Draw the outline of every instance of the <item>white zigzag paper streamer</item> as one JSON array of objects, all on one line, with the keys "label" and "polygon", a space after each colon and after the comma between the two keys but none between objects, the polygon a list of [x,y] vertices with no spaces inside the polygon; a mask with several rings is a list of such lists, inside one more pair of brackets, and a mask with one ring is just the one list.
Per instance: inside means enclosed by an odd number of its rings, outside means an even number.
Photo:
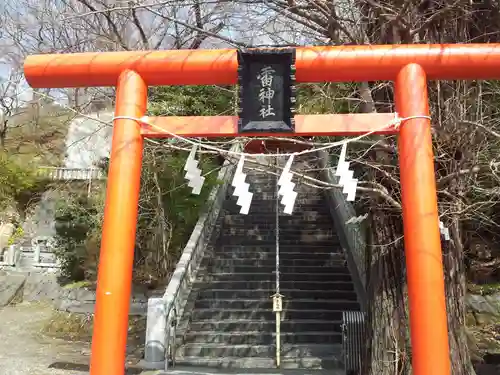
[{"label": "white zigzag paper streamer", "polygon": [[246,175],[243,171],[243,167],[245,158],[243,154],[239,161],[233,178],[232,185],[235,189],[232,195],[238,197],[237,204],[241,207],[240,212],[242,214],[248,215],[253,196],[253,193],[249,192],[249,183],[245,183]]},{"label": "white zigzag paper streamer", "polygon": [[357,224],[365,220],[368,216],[368,214],[363,214],[365,215],[362,215],[354,217],[354,216],[350,218],[350,219],[345,222],[345,224]]},{"label": "white zigzag paper streamer", "polygon": [[346,157],[347,143],[343,143],[337,166],[335,174],[336,176],[340,177],[339,181],[339,185],[343,186],[343,193],[347,195],[346,201],[354,201],[355,197],[358,180],[353,178],[354,171],[349,170],[349,162],[346,162]]},{"label": "white zigzag paper streamer", "polygon": [[184,169],[186,171],[185,178],[189,181],[188,186],[192,188],[192,194],[200,195],[205,179],[206,178],[201,176],[202,170],[198,168],[198,160],[195,159],[195,155],[198,147],[194,145],[191,150],[185,164]]},{"label": "white zigzag paper streamer", "polygon": [[450,238],[449,228],[445,227],[443,222],[441,221],[439,221],[439,226],[441,235],[443,235],[444,239],[449,242]]},{"label": "white zigzag paper streamer", "polygon": [[298,193],[294,191],[295,183],[292,182],[293,175],[290,171],[294,157],[295,156],[291,155],[286,163],[278,182],[279,190],[277,195],[282,196],[281,203],[284,207],[284,213],[288,214],[292,214],[295,203]]}]

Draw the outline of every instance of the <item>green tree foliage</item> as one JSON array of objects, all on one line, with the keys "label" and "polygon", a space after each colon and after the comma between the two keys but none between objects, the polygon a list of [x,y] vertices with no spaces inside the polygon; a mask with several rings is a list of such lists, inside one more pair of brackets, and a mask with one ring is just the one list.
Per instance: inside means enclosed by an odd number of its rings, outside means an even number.
[{"label": "green tree foliage", "polygon": [[[198,154],[199,165],[205,176],[205,183],[201,195],[193,195],[184,177],[185,173],[183,169],[190,146],[176,140],[147,140],[144,148],[139,209],[135,253],[134,277],[136,282],[163,282],[167,280],[203,209],[209,192],[218,182],[216,178],[220,164],[213,154]],[[57,211],[57,238],[62,249],[58,254],[66,277],[72,280],[80,280],[84,278],[94,278],[96,274],[104,198],[103,194],[86,198],[87,191],[83,192],[64,199]],[[183,116],[233,114],[234,92],[232,88],[209,86],[186,86],[184,87],[158,87],[150,89],[150,103],[149,114],[159,116]],[[107,171],[108,161],[104,160],[100,167]],[[170,147],[176,142],[175,148]]]},{"label": "green tree foliage", "polygon": [[[216,177],[220,165],[213,154],[204,154],[198,153],[197,158],[200,162],[199,166],[205,176],[205,183],[201,195],[193,195],[184,177],[185,173],[183,169],[188,152],[168,147],[171,143],[175,143],[186,150],[190,150],[190,145],[181,144],[176,138],[162,141],[154,141],[147,143],[144,152],[143,167],[141,179],[141,192],[136,252],[136,280],[165,280],[174,267],[178,258],[192,231],[205,204],[208,194],[217,182]],[[172,86],[170,87],[157,87],[150,90],[150,106],[149,111],[151,115],[162,116],[230,115],[234,113],[234,88],[210,86]]]},{"label": "green tree foliage", "polygon": [[323,114],[342,113],[357,112],[357,107],[352,104],[353,102],[344,99],[350,96],[357,86],[353,83],[325,83],[323,84],[302,84],[298,85],[297,96],[297,104],[298,112],[302,114]]},{"label": "green tree foliage", "polygon": [[13,160],[6,152],[2,151],[0,154],[0,208],[3,212],[10,207],[15,207],[23,215],[28,203],[36,198],[39,193],[44,190],[47,184],[47,180],[37,174],[35,168],[29,165],[25,166]]},{"label": "green tree foliage", "polygon": [[150,89],[149,97],[150,105],[150,113],[154,115],[169,116],[195,116],[230,115],[234,114],[235,91],[233,87],[205,86],[166,86],[162,87],[154,87]]},{"label": "green tree foliage", "polygon": [[93,252],[91,248],[93,238],[97,237],[100,239],[102,212],[99,207],[102,200],[89,197],[82,193],[62,194],[56,208],[56,239],[55,253],[61,264],[61,275],[64,279],[74,281],[80,281],[85,279],[86,275],[85,271]]}]

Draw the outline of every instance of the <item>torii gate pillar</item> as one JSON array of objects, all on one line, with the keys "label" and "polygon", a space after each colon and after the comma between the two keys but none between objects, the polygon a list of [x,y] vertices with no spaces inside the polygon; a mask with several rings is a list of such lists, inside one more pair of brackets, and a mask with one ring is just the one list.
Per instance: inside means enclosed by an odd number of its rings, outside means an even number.
[{"label": "torii gate pillar", "polygon": [[[412,356],[421,359],[412,361],[414,374],[450,375],[450,365],[446,305],[444,295],[445,291],[439,222],[430,119],[416,117],[405,121],[401,125],[398,140],[404,233],[405,252],[408,286]],[[409,64],[402,68],[395,79],[396,110],[402,118],[410,118],[414,116],[429,116],[429,111],[426,76],[425,72],[419,64]],[[424,358],[434,358],[425,362]],[[422,293],[425,289],[426,295]]]}]

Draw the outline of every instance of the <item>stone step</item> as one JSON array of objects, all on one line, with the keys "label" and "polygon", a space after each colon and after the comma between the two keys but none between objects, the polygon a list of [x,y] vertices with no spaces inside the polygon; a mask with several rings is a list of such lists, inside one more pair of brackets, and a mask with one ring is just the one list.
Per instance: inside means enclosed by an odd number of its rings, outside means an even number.
[{"label": "stone step", "polygon": [[[320,227],[332,226],[332,220],[327,206],[320,211],[316,210],[294,210],[292,214],[284,214],[280,212],[279,219],[279,225],[297,224],[301,222],[308,224],[316,223]],[[230,212],[225,214],[223,221],[224,225],[231,224],[233,225],[238,224],[242,225],[251,224],[256,224],[264,226],[269,226],[274,228],[276,224],[276,216],[275,212],[255,212],[252,214],[244,215],[239,213],[239,205],[234,208],[237,212]]]},{"label": "stone step", "polygon": [[[254,189],[250,188],[249,191],[254,193],[254,196],[252,200],[252,203],[270,204],[274,203],[274,207],[276,204],[276,197],[277,193],[276,189],[276,185],[267,185],[263,184],[258,186],[260,189]],[[301,192],[300,189],[294,189],[298,194],[296,200],[296,204],[318,204],[325,201],[325,196],[323,193],[317,194],[309,194],[305,191]],[[225,201],[225,203],[231,203],[236,202],[238,198],[234,196],[229,197],[231,198]]]},{"label": "stone step", "polygon": [[[325,208],[325,200],[305,197],[298,197],[295,202],[294,211],[297,210],[297,212],[302,211],[309,211],[328,212]],[[276,199],[266,199],[261,196],[257,195],[252,198],[251,207],[261,212],[272,213],[276,212]],[[232,197],[231,199],[224,202],[222,207],[232,211],[239,208],[236,197]],[[283,213],[284,207],[280,202],[278,209],[279,213]]]},{"label": "stone step", "polygon": [[[277,180],[277,175],[269,174],[260,176],[256,175],[252,175],[251,172],[247,173],[245,172],[247,175],[247,182],[252,183],[254,188],[265,187],[272,187],[276,190]],[[322,190],[306,184],[301,179],[294,176],[291,182],[295,183],[295,189],[293,190],[300,191],[304,191],[311,192],[322,193]]]},{"label": "stone step", "polygon": [[[275,328],[275,321],[250,320],[226,320],[222,321],[216,320],[207,320],[191,322],[189,329],[193,332],[209,331],[228,332],[236,332],[243,329],[249,331],[270,332],[274,332]],[[342,321],[340,320],[311,320],[295,320],[293,321],[285,320],[281,322],[281,331],[290,333],[299,332],[328,332],[328,331],[340,333]]]},{"label": "stone step", "polygon": [[[280,230],[278,242],[281,245],[299,244],[319,246],[322,245],[326,247],[336,246],[340,246],[340,242],[339,238],[331,229],[323,230],[303,230],[299,227],[289,231]],[[261,245],[263,241],[273,245],[276,245],[276,234],[274,229],[270,230],[258,228],[251,228],[253,229],[232,227],[222,229],[219,243],[224,244],[233,244],[235,239],[242,245],[251,244],[255,241],[257,245]]]},{"label": "stone step", "polygon": [[[188,366],[185,368],[200,368],[229,369],[233,375],[251,374],[246,369],[254,369],[253,373],[259,369],[264,370],[258,373],[259,375],[263,373],[267,374],[286,375],[345,375],[340,352],[328,357],[316,357],[312,356],[297,358],[289,358],[285,357],[281,359],[281,363],[280,370],[268,370],[276,367],[274,356],[262,357],[183,357],[176,358],[176,369],[182,369],[182,366]],[[282,370],[295,370],[302,369],[297,372],[290,374]],[[195,375],[205,375],[204,373],[197,370]],[[239,368],[244,370],[238,373],[234,370]],[[307,373],[302,372],[307,368]],[[186,375],[188,374],[182,373],[178,375]],[[175,370],[171,373],[175,375]]]},{"label": "stone step", "polygon": [[[223,267],[230,265],[244,265],[248,267],[258,266],[258,264],[275,267],[276,265],[276,251],[260,251],[256,252],[249,249],[245,249],[240,247],[233,250],[227,250],[215,249],[215,251],[207,252],[204,257],[202,266],[204,267],[221,265]],[[346,259],[344,254],[335,252],[329,253],[328,252],[314,253],[311,250],[310,258],[306,264],[312,267],[326,267],[330,266],[343,267],[347,267]],[[290,267],[295,265],[309,255],[303,252],[290,251],[284,252],[279,250],[279,265],[285,267]]]},{"label": "stone step", "polygon": [[[312,236],[308,237],[304,236],[290,236],[282,235],[279,241],[279,246],[296,246],[304,248],[308,248],[309,246],[322,247],[325,249],[331,249],[338,248],[340,243],[337,237],[321,236]],[[234,246],[238,245],[251,246],[270,246],[275,245],[276,241],[275,237],[272,235],[262,235],[258,236],[244,235],[237,236],[226,234],[223,238],[223,244],[227,246]]]},{"label": "stone step", "polygon": [[[224,269],[228,268],[233,269],[237,272],[256,267],[264,269],[275,268],[276,260],[275,255],[272,254],[268,257],[262,258],[256,257],[252,258],[248,257],[243,258],[239,257],[216,257],[208,256],[206,259],[206,267],[211,266],[217,268]],[[340,268],[343,268],[347,266],[346,261],[343,255],[336,253],[335,256],[330,259],[315,259],[315,257],[308,258],[290,259],[280,257],[280,269],[295,269],[299,271],[307,269],[327,269],[333,272]],[[200,267],[201,271],[205,269],[204,267]]]},{"label": "stone step", "polygon": [[[215,289],[211,284],[209,289],[204,289],[208,285],[200,283],[199,285],[195,284],[198,290],[200,285],[204,288],[196,293],[199,299],[234,299],[238,298],[247,299],[259,299],[270,298],[277,291],[273,288],[240,289]],[[311,290],[283,289],[279,290],[281,294],[290,299],[318,299],[322,300],[327,299],[338,299],[352,301],[357,301],[357,297],[352,283],[346,283],[346,285],[340,285],[346,288],[343,290],[339,289],[319,290],[309,291]]]},{"label": "stone step", "polygon": [[[243,266],[238,266],[231,263],[226,263],[214,262],[210,265],[206,267],[200,267],[198,272],[232,273],[235,274],[259,273],[270,274],[275,274],[276,270],[276,259],[269,259],[268,264],[251,264]],[[328,265],[325,261],[319,266],[308,266],[283,264],[280,258],[279,267],[279,272],[281,275],[306,274],[345,274],[350,275],[346,265],[340,263],[333,265]]]},{"label": "stone step", "polygon": [[[294,187],[294,191],[298,192],[297,201],[304,200],[313,201],[311,202],[318,201],[325,201],[325,195],[322,190],[314,189],[309,191],[306,189],[302,189],[308,185],[299,184]],[[275,182],[271,184],[267,184],[259,185],[261,187],[263,186],[267,188],[269,187],[273,187],[272,191],[267,191],[259,193],[259,198],[267,200],[276,200],[276,187]],[[300,196],[302,193],[308,194],[305,196]]]},{"label": "stone step", "polygon": [[[330,220],[327,221],[322,219],[307,221],[301,218],[287,217],[279,217],[279,226],[280,234],[292,232],[311,231],[311,232],[324,231],[322,232],[334,231],[334,223]],[[230,219],[222,224],[222,229],[246,229],[251,230],[251,229],[266,233],[271,233],[275,234],[276,224],[276,217],[265,218],[265,213],[262,213],[263,216],[259,218],[246,218],[243,220],[238,221]]]},{"label": "stone step", "polygon": [[[315,215],[310,217],[310,221],[302,216],[306,213],[303,211],[299,211],[300,215],[280,215],[278,219],[279,228],[281,232],[289,230],[301,230],[305,229],[314,230],[331,230],[335,228],[333,222],[328,214],[320,215],[315,210]],[[236,216],[226,215],[222,221],[223,228],[256,228],[269,230],[274,232],[276,227],[276,214],[269,215],[264,212],[260,211],[258,215],[244,215]]]},{"label": "stone step", "polygon": [[[274,345],[276,342],[276,335],[273,329],[269,331],[227,331],[223,332],[217,331],[193,331],[186,334],[181,341],[183,344],[196,343],[216,344],[235,345]],[[321,332],[293,332],[281,333],[281,345],[292,344],[342,344],[342,333],[333,331],[323,331]]]},{"label": "stone step", "polygon": [[[182,346],[177,350],[176,354],[182,357],[190,357],[194,356],[201,357],[275,357],[275,349],[274,345],[233,345],[229,346],[222,344],[190,343]],[[338,355],[340,350],[340,345],[332,344],[310,344],[294,345],[287,344],[282,346],[281,356],[288,358],[300,358],[308,356],[326,357]]]},{"label": "stone step", "polygon": [[[333,222],[332,221],[328,207],[318,203],[310,204],[303,204],[295,205],[291,214],[285,213],[284,208],[281,204],[278,211],[279,215],[280,224],[287,218],[294,218],[303,217],[304,213],[309,212],[309,213],[314,212],[318,215],[321,215],[322,220],[320,222],[321,225]],[[248,216],[253,216],[257,215],[259,217],[266,218],[266,221],[276,217],[276,209],[274,201],[269,201],[265,203],[257,204],[252,200]],[[223,205],[223,209],[227,210],[229,214],[236,215],[240,214],[241,207],[236,204],[237,203],[232,203]]]},{"label": "stone step", "polygon": [[[198,308],[185,315],[190,317],[192,321],[215,320],[248,320],[250,319],[254,320],[275,321],[275,314],[269,309],[254,310],[242,309],[227,309],[222,311],[219,309],[211,309],[213,308],[203,309]],[[358,304],[351,301],[339,306],[339,310],[298,310],[284,309],[282,315],[284,320],[288,320],[292,321],[297,320],[338,320],[342,319],[342,314],[344,310],[359,310]]]},{"label": "stone step", "polygon": [[[249,191],[257,195],[262,195],[267,196],[272,194],[276,194],[276,182],[260,178],[252,178],[252,176],[247,176],[246,182],[250,184]],[[230,192],[232,193],[232,188]]]},{"label": "stone step", "polygon": [[[279,235],[283,237],[291,235],[297,237],[301,235],[307,236],[319,234],[323,236],[338,237],[335,230],[332,225],[317,226],[313,223],[305,224],[302,221],[297,223],[290,223],[285,226],[280,224],[279,231]],[[259,235],[272,235],[275,239],[276,231],[276,225],[246,224],[236,223],[238,224],[225,224],[222,228],[221,233],[224,235],[244,235],[248,234]]]},{"label": "stone step", "polygon": [[[351,278],[350,274],[344,270],[344,273],[288,273],[280,272],[280,282],[286,282],[288,281],[297,283],[306,282],[338,282],[336,281],[350,282]],[[275,272],[260,273],[239,273],[230,272],[226,273],[214,273],[209,275],[201,276],[201,279],[205,282],[219,281],[220,282],[225,281],[229,282],[238,281],[251,281],[272,282],[276,280],[276,276]]]},{"label": "stone step", "polygon": [[[342,290],[337,289],[323,290],[297,290],[281,289],[280,293],[289,299],[317,299],[321,300],[330,299],[339,299],[344,300],[357,301],[357,297],[352,283],[346,283],[346,285],[340,285],[346,289]],[[261,299],[270,298],[275,293],[275,289],[271,288],[245,289],[215,289],[211,288],[197,291],[197,297],[201,299]],[[200,284],[202,287],[206,288],[206,284]]]},{"label": "stone step", "polygon": [[[230,219],[224,222],[224,225],[245,225],[270,226],[271,223],[273,228],[276,226],[276,211],[268,208],[260,207],[251,205],[249,214],[247,215],[240,214],[240,205],[233,208],[225,208],[227,215],[236,216],[242,216],[240,220]],[[295,207],[294,210],[291,214],[284,213],[281,209],[278,213],[278,218],[280,227],[284,225],[297,224],[302,221],[310,224],[314,221],[311,219],[308,220],[306,214],[313,212],[315,212],[318,218],[317,222],[319,227],[327,227],[332,225],[332,221],[327,210],[320,211],[318,216],[318,210],[313,210],[306,208]]]},{"label": "stone step", "polygon": [[[324,197],[320,196],[308,196],[299,192],[294,206],[294,210],[302,210],[328,212],[324,209],[325,207],[325,201]],[[266,192],[262,192],[262,193],[255,195],[252,200],[252,206],[254,205],[259,208],[263,209],[267,211],[276,212],[276,200],[274,194],[276,193]],[[284,209],[284,205],[280,203],[282,202],[280,197],[279,212],[283,213]],[[236,202],[232,200],[231,203]]]},{"label": "stone step", "polygon": [[[279,243],[286,243],[288,239],[300,240],[305,242],[309,242],[327,239],[334,239],[338,241],[338,237],[334,230],[330,228],[328,229],[308,229],[297,227],[290,230],[280,227],[279,236]],[[272,240],[276,240],[276,233],[275,229],[247,228],[249,227],[230,226],[222,229],[221,234],[222,236],[237,237],[243,237],[251,239],[271,238]]]},{"label": "stone step", "polygon": [[275,292],[276,280],[276,214],[278,213],[280,235],[279,242],[279,270],[281,292],[284,296],[281,327],[282,369],[334,369],[329,375],[343,375],[341,358],[342,316],[344,310],[359,310],[357,297],[338,236],[322,191],[302,185],[297,185],[298,198],[292,215],[284,214],[282,205],[276,206],[276,177],[261,173],[246,178],[254,195],[249,215],[242,215],[234,197],[226,199],[219,238],[212,248],[206,252],[200,268],[178,331],[176,357],[177,365],[183,365],[223,368],[275,368],[276,315],[272,310],[272,296]]},{"label": "stone step", "polygon": [[[287,260],[309,258],[316,260],[338,259],[344,257],[342,249],[337,246],[319,246],[307,244],[301,245],[291,244],[280,244],[279,249],[280,259]],[[231,245],[225,244],[221,246],[216,246],[211,255],[218,257],[235,258],[275,258],[276,254],[276,247],[275,243],[264,244],[258,245],[259,244],[241,245],[241,241],[239,245]]]},{"label": "stone step", "polygon": [[[211,309],[250,310],[254,311],[259,310],[272,310],[272,300],[270,297],[266,299],[224,299],[198,299],[195,303],[195,308],[202,309]],[[301,299],[283,298],[283,310],[327,310],[358,309],[358,304],[357,300],[339,300]]]},{"label": "stone step", "polygon": [[[281,289],[286,290],[300,290],[309,291],[310,293],[318,291],[339,290],[352,290],[353,286],[351,281],[334,281],[324,282],[302,281],[290,281],[281,281],[280,284]],[[275,288],[275,281],[237,280],[239,281],[211,281],[209,285],[211,289],[243,290],[248,288],[251,289],[267,289],[271,290]],[[194,284],[198,287],[203,286],[209,286],[205,281],[199,281]]]}]

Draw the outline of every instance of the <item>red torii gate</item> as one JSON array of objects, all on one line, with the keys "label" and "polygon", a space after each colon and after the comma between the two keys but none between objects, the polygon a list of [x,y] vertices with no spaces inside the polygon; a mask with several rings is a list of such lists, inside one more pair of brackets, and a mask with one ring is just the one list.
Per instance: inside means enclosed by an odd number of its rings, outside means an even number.
[{"label": "red torii gate", "polygon": [[[384,128],[395,116],[390,114],[327,115],[296,116],[295,132],[279,136],[357,135],[376,130],[380,133],[399,135],[399,150],[404,226],[404,236],[408,281],[413,371],[415,375],[450,375],[450,363],[444,281],[430,125],[426,79],[500,79],[500,44],[453,45],[392,45],[370,46],[308,47],[296,48],[296,82],[324,82],[394,80],[396,109],[400,118],[408,118],[398,128],[391,126]],[[117,86],[117,99],[114,126],[100,258],[91,364],[91,375],[124,375],[125,352],[142,157],[143,137],[168,137],[170,133],[193,137],[238,136],[237,117],[170,117],[146,119],[153,127],[135,119],[145,116],[148,86],[163,85],[235,84],[237,80],[237,50],[220,50],[184,50],[141,52],[54,54],[30,56],[25,61],[24,70],[27,81],[33,88],[52,88],[106,86]],[[255,136],[271,135],[259,133]]]}]

